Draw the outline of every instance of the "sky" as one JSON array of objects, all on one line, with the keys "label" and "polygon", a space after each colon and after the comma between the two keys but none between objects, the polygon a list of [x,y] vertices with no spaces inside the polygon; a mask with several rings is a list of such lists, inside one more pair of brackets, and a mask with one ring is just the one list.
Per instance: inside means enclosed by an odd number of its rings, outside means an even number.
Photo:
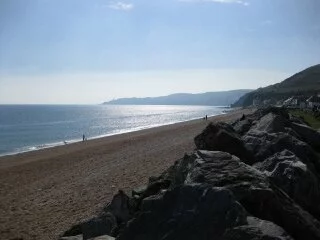
[{"label": "sky", "polygon": [[320,0],[127,0],[114,1],[102,0],[0,0],[0,104],[94,104],[122,97],[134,97],[161,96],[180,92],[196,93],[237,89],[254,89],[279,82],[295,73],[320,62]]}]

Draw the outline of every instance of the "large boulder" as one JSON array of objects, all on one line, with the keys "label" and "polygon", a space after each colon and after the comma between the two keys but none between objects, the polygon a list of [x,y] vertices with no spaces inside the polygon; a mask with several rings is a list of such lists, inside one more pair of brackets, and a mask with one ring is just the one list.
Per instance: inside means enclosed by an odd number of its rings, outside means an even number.
[{"label": "large boulder", "polygon": [[280,116],[285,119],[290,119],[290,116],[287,110],[288,109],[277,107],[270,107],[272,106],[265,108],[261,108],[257,110],[253,113],[247,116],[247,118],[252,120],[253,121],[257,121],[261,119],[264,116],[270,113]]},{"label": "large boulder", "polygon": [[252,123],[250,120],[245,118],[246,119],[241,120],[236,122],[232,125],[236,133],[240,134],[241,135],[246,134],[244,133],[248,132],[251,127]]},{"label": "large boulder", "polygon": [[104,211],[108,213],[109,211],[114,216],[119,224],[126,222],[131,218],[131,207],[130,198],[121,190],[118,191],[118,192],[113,198],[110,204],[109,204],[105,207]]},{"label": "large boulder", "polygon": [[291,127],[296,133],[300,135],[302,139],[316,150],[318,150],[320,153],[320,133],[312,128],[308,126],[301,124],[296,123],[292,123],[291,126]]},{"label": "large boulder", "polygon": [[267,133],[284,132],[286,131],[285,127],[289,125],[289,121],[285,118],[280,115],[277,115],[271,112],[266,115],[265,115],[250,129],[255,129],[255,130],[267,132]]},{"label": "large boulder", "polygon": [[227,229],[247,224],[247,216],[246,211],[242,208],[240,204],[235,201],[230,191],[222,188],[213,188],[204,184],[194,184],[190,185],[182,185],[169,190],[162,195],[152,196],[143,200],[142,209],[140,213],[134,218],[117,238],[119,240],[149,240],[153,239],[174,240],[178,239],[191,240],[202,240],[217,239],[223,235]]},{"label": "large boulder", "polygon": [[282,228],[278,226],[271,222],[252,217],[248,217],[247,219],[248,223],[247,225],[240,226],[232,228],[227,230],[222,239],[225,240],[293,240]]},{"label": "large boulder", "polygon": [[110,213],[108,213],[103,216],[96,217],[87,221],[82,223],[81,226],[81,230],[83,237],[84,240],[90,239],[96,237],[103,235],[110,234],[112,234],[115,230],[117,226],[116,218]]},{"label": "large boulder", "polygon": [[288,233],[297,240],[308,239],[313,240],[320,239],[320,223],[314,217],[304,210],[298,205],[286,194],[274,184],[268,180],[267,176],[258,170],[243,163],[236,157],[224,152],[218,152],[198,151],[189,157],[194,159],[194,164],[186,179],[185,183],[189,184],[194,183],[204,183],[212,185],[214,187],[224,187],[232,191],[236,198],[249,213],[258,218],[270,221],[282,227]]},{"label": "large boulder", "polygon": [[97,237],[104,235],[108,235],[115,236],[118,234],[119,228],[123,227],[132,216],[132,212],[134,211],[132,204],[129,197],[120,189],[119,192],[114,196],[112,200],[103,210],[99,215],[90,219],[79,224],[74,226],[63,234],[63,237],[80,236],[85,240]]},{"label": "large boulder", "polygon": [[315,173],[320,173],[320,161],[318,156],[312,148],[306,143],[300,140],[289,134],[285,133],[268,133],[264,131],[250,130],[247,134],[242,137],[243,142],[244,142],[249,150],[253,152],[256,162],[261,162],[274,155],[275,154],[284,150],[288,150],[295,154],[296,156],[300,158],[303,163],[307,164],[309,168]]},{"label": "large boulder", "polygon": [[215,124],[211,123],[202,131],[203,132],[194,138],[195,144],[199,150],[220,151],[228,152],[238,157],[243,161],[249,164],[253,164],[254,160],[252,153],[248,150],[242,141],[240,137],[234,130],[231,126],[225,123],[219,123]]},{"label": "large boulder", "polygon": [[277,153],[271,157],[260,163],[255,164],[254,167],[262,171],[271,178],[274,183],[284,191],[301,206],[303,207],[319,220],[320,218],[320,189],[319,178],[309,169],[307,165],[302,162],[298,157],[288,150],[284,150],[283,152]]}]

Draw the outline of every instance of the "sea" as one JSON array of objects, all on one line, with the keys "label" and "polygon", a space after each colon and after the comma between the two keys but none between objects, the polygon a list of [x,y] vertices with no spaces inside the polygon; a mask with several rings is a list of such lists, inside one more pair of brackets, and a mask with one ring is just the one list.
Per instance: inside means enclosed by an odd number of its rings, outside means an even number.
[{"label": "sea", "polygon": [[82,141],[83,135],[88,139],[92,139],[145,129],[174,123],[203,118],[205,115],[212,116],[223,114],[231,109],[227,107],[213,106],[184,106],[162,105],[61,105],[0,105],[0,156],[9,155],[62,145]]}]

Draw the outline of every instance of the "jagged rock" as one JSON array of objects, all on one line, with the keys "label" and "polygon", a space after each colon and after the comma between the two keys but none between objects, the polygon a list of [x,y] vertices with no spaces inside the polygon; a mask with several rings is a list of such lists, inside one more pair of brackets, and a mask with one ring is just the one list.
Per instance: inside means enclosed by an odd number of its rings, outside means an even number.
[{"label": "jagged rock", "polygon": [[178,239],[191,240],[206,240],[218,238],[223,235],[226,229],[246,224],[246,211],[242,208],[240,204],[235,201],[230,191],[222,188],[213,188],[203,184],[194,184],[192,185],[182,185],[167,191],[164,195],[152,196],[144,200],[142,206],[142,212],[137,215],[117,238],[119,240],[149,240],[153,239],[174,240]]},{"label": "jagged rock", "polygon": [[200,135],[196,136],[194,140],[197,147],[197,149],[204,150],[217,151],[221,151],[228,152],[238,157],[243,161],[251,165],[254,161],[253,156],[249,150],[246,147],[240,138],[240,136],[235,132],[231,126],[225,123],[218,123],[216,124],[210,123]]},{"label": "jagged rock", "polygon": [[282,228],[278,226],[271,222],[266,221],[256,218],[252,217],[248,217],[247,219],[248,223],[247,225],[240,226],[227,230],[222,239],[225,240],[293,240]]},{"label": "jagged rock", "polygon": [[104,210],[106,212],[110,212],[116,219],[119,225],[119,223],[127,222],[131,217],[131,211],[130,198],[121,190],[119,190],[119,191],[113,198],[110,204],[107,205]]},{"label": "jagged rock", "polygon": [[115,217],[110,213],[108,213],[104,215],[99,217],[94,218],[81,224],[81,231],[83,235],[83,240],[89,239],[103,235],[110,234],[114,231],[117,226],[117,222]]},{"label": "jagged rock", "polygon": [[59,238],[59,240],[83,240],[83,235],[82,234],[80,235],[73,236],[63,237]]},{"label": "jagged rock", "polygon": [[266,176],[256,169],[245,164],[236,157],[224,152],[218,152],[198,151],[189,157],[195,159],[194,165],[188,175],[185,182],[188,184],[193,183],[204,183],[209,184],[215,187],[224,187],[232,191],[237,199],[245,208],[249,213],[256,217],[270,221],[282,227],[288,233],[297,240],[308,239],[313,240],[320,239],[320,223],[307,212],[302,209],[290,198],[286,194],[273,184],[269,182]]},{"label": "jagged rock", "polygon": [[277,153],[287,149],[293,153],[300,158],[303,163],[307,164],[310,169],[314,172],[320,173],[320,163],[319,158],[310,146],[304,142],[286,133],[273,133],[271,134],[263,131],[251,130],[246,134],[242,138],[242,139],[246,145],[254,154],[256,162],[261,162]]},{"label": "jagged rock", "polygon": [[291,152],[287,150],[285,150],[280,153],[277,153],[271,157],[262,162],[253,166],[266,173],[272,179],[275,184],[283,190],[293,199],[312,214],[318,219],[320,219],[320,189],[319,178],[309,169],[307,165],[303,163],[300,159]]},{"label": "jagged rock", "polygon": [[285,127],[288,126],[289,122],[288,120],[283,117],[282,116],[271,113],[269,113],[261,118],[252,128],[253,129],[260,131],[264,131],[270,133],[281,132],[285,132]]},{"label": "jagged rock", "polygon": [[107,235],[102,235],[104,236],[101,236],[89,239],[90,240],[115,240],[115,238]]},{"label": "jagged rock", "polygon": [[269,107],[265,108],[259,109],[252,114],[248,115],[247,118],[253,120],[258,120],[264,116],[270,113],[277,115],[289,120],[290,118],[289,114],[287,110],[288,109],[276,107]]},{"label": "jagged rock", "polygon": [[302,139],[316,150],[318,150],[320,153],[320,133],[308,126],[296,123],[292,123],[291,126],[294,131],[302,137]]},{"label": "jagged rock", "polygon": [[245,134],[250,129],[251,125],[251,121],[248,119],[243,119],[245,120],[237,121],[234,125],[233,123],[233,127],[235,131],[235,132],[241,135]]}]

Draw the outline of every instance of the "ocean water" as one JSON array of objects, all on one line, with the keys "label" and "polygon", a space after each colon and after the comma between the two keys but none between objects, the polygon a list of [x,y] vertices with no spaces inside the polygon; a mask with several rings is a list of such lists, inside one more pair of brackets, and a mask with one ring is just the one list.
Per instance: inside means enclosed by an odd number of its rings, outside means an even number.
[{"label": "ocean water", "polygon": [[133,131],[195,119],[204,117],[205,115],[212,116],[221,114],[228,109],[223,107],[201,106],[168,106],[106,105],[0,105],[0,156],[35,150],[81,141],[83,133],[89,139],[118,134]]}]

